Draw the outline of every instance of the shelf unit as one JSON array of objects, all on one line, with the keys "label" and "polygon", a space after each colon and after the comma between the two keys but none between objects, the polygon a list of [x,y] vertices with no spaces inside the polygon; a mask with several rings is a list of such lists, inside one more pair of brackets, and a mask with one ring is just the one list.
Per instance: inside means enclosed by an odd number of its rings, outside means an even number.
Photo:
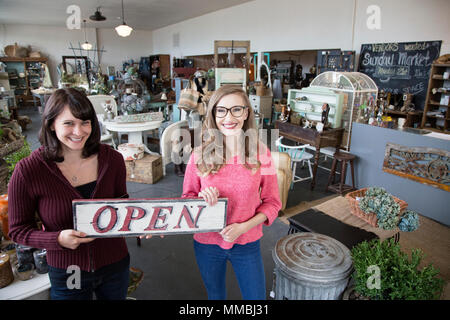
[{"label": "shelf unit", "polygon": [[321,121],[322,109],[323,104],[326,103],[331,107],[328,116],[328,120],[332,127],[333,128],[341,127],[342,112],[343,104],[343,95],[327,88],[316,88],[306,87],[308,88],[296,89],[290,89],[288,92],[288,103],[291,107],[292,110],[309,120],[320,122]]},{"label": "shelf unit", "polygon": [[418,110],[407,112],[405,112],[394,110],[385,109],[385,114],[392,117],[392,118],[396,119],[397,123],[399,118],[404,118],[406,123],[402,126],[404,127],[409,127],[414,128],[415,126],[419,126],[422,120],[423,114],[422,110]]},{"label": "shelf unit", "polygon": [[450,88],[450,78],[444,79],[444,72],[450,73],[450,64],[445,64],[433,63],[431,67],[427,94],[421,124],[421,128],[449,134],[450,132],[450,90],[440,92],[436,89],[445,88]]},{"label": "shelf unit", "polygon": [[39,88],[42,83],[44,75],[44,65],[47,61],[47,58],[25,58],[5,57],[1,57],[0,61],[6,64],[6,69],[9,76],[9,82],[11,89],[14,89],[14,94],[19,105],[34,104],[34,102],[31,90]]},{"label": "shelf unit", "polygon": [[147,57],[142,57],[139,65],[139,69],[140,77],[147,87],[147,89],[151,90],[153,94],[157,94],[161,92],[163,88],[170,87],[170,82],[166,81],[170,78],[170,55],[166,54],[160,54],[156,55],[152,55]]}]

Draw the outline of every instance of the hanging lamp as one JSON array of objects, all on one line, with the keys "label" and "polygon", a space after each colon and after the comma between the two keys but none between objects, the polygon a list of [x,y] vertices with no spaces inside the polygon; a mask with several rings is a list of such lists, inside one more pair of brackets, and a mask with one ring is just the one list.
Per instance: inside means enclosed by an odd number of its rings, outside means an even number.
[{"label": "hanging lamp", "polygon": [[126,37],[130,35],[133,30],[133,28],[132,28],[125,23],[124,18],[124,11],[123,0],[122,1],[122,24],[116,27],[115,29],[118,35],[122,37]]},{"label": "hanging lamp", "polygon": [[102,7],[97,7],[96,11],[95,11],[94,15],[92,15],[90,16],[90,20],[97,21],[105,21],[106,19],[106,17],[105,17],[101,14],[100,9]]},{"label": "hanging lamp", "polygon": [[84,24],[84,30],[85,42],[81,45],[82,49],[87,50],[91,50],[92,48],[92,44],[91,44],[87,41],[86,34],[86,20],[83,20]]}]

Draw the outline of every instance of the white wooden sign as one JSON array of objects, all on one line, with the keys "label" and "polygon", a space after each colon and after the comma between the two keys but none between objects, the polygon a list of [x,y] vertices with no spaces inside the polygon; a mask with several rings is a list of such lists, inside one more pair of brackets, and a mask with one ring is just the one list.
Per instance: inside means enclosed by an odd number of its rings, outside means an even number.
[{"label": "white wooden sign", "polygon": [[134,236],[150,234],[164,235],[171,234],[209,232],[221,231],[226,225],[227,198],[220,198],[215,206],[210,206],[202,199],[195,199],[178,198],[174,199],[106,199],[76,200],[72,201],[74,218],[74,229],[86,233],[88,237],[103,237]]}]

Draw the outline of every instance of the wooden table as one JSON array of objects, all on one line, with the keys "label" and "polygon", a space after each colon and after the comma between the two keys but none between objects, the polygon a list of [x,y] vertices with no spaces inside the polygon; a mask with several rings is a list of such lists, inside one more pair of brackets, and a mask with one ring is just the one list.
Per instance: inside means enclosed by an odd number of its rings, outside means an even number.
[{"label": "wooden table", "polygon": [[[394,230],[386,230],[372,226],[365,221],[351,213],[351,209],[348,200],[344,197],[338,196],[311,208],[312,209],[337,220],[349,227],[331,223],[318,213],[316,218],[312,216],[304,219],[298,219],[301,215],[310,211],[310,210],[303,211],[288,218],[291,228],[301,231],[305,231],[316,232],[328,235],[342,242],[351,248],[362,240],[368,240],[372,238],[369,234],[364,234],[364,232],[352,230],[350,227],[360,229],[375,235],[382,241],[392,238],[398,243],[400,239],[400,231],[397,226]],[[295,222],[302,220],[301,224]]]},{"label": "wooden table", "polygon": [[322,212],[342,222],[351,226],[365,230],[372,233],[376,234],[381,241],[383,241],[390,238],[394,238],[397,243],[400,239],[400,235],[398,227],[392,230],[386,230],[369,225],[367,222],[356,216],[352,214],[349,202],[344,196],[338,196],[334,198],[313,207],[313,208]]},{"label": "wooden table", "polygon": [[313,173],[313,177],[311,180],[311,189],[314,189],[316,178],[316,174],[319,161],[320,148],[325,147],[335,147],[337,152],[341,144],[344,128],[329,129],[320,133],[314,129],[301,127],[301,126],[290,123],[277,120],[275,123],[275,128],[279,130],[279,135],[294,141],[310,145],[316,148],[314,159]]},{"label": "wooden table", "polygon": [[48,273],[44,274],[38,274],[35,270],[34,273],[33,278],[25,281],[22,281],[15,277],[15,280],[9,285],[1,289],[0,290],[0,300],[46,300],[50,299],[50,287],[51,287],[49,278]]}]

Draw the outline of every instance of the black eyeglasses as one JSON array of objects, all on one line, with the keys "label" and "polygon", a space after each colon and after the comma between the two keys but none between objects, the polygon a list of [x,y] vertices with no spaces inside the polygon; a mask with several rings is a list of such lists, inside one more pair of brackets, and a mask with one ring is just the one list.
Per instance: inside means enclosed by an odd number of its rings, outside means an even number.
[{"label": "black eyeglasses", "polygon": [[220,107],[221,106],[216,106],[215,109],[215,116],[219,118],[223,118],[227,116],[228,112],[230,111],[232,116],[238,118],[236,117],[240,117],[243,115],[244,111],[247,107],[245,106],[234,106],[230,108]]}]

